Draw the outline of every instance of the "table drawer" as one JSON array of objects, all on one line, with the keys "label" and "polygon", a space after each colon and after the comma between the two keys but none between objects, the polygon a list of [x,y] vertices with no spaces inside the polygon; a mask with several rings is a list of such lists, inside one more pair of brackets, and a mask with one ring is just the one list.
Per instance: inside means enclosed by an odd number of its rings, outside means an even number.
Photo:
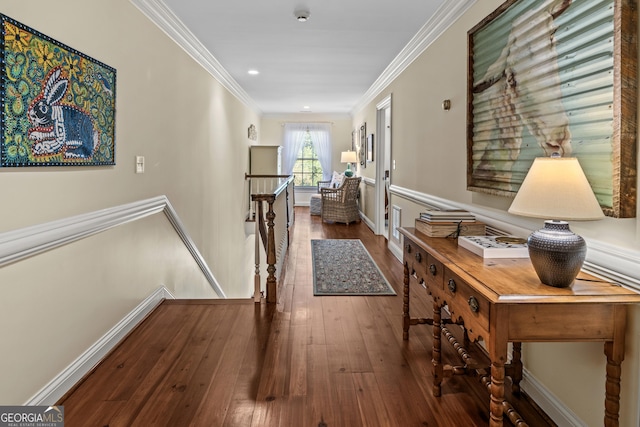
[{"label": "table drawer", "polygon": [[426,263],[425,268],[426,268],[425,279],[427,286],[441,290],[443,289],[444,277],[445,270],[443,264],[437,260],[430,254],[428,254]]},{"label": "table drawer", "polygon": [[444,276],[444,295],[451,314],[452,319],[462,318],[470,337],[475,338],[481,335],[484,339],[488,339],[490,308],[490,303],[459,276],[445,267]]},{"label": "table drawer", "polygon": [[419,281],[425,279],[426,279],[426,273],[427,255],[426,251],[419,246],[410,240],[405,242],[404,251],[404,259],[407,263],[411,272],[415,272],[416,275]]}]

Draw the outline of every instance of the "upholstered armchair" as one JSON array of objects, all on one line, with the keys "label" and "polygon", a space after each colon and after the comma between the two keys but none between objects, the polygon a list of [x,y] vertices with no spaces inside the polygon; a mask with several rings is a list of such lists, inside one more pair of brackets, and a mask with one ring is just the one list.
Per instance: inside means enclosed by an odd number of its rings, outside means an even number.
[{"label": "upholstered armchair", "polygon": [[358,194],[361,177],[345,177],[338,188],[330,188],[320,187],[320,192],[322,199],[322,220],[333,222],[348,223],[360,220],[358,204]]},{"label": "upholstered armchair", "polygon": [[317,184],[317,193],[320,194],[322,188],[329,188],[331,183],[331,180],[327,180],[325,181],[318,181]]}]

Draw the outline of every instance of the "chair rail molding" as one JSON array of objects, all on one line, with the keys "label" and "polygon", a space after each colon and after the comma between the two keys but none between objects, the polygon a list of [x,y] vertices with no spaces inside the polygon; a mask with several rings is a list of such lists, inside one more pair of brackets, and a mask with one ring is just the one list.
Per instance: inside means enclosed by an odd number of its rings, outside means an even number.
[{"label": "chair rail molding", "polygon": [[[640,263],[640,251],[619,247],[598,240],[585,238],[589,249],[587,259],[584,264],[583,268],[590,273],[598,275],[640,292],[640,272],[637,267]],[[505,212],[457,202],[391,184],[390,193],[425,207],[433,207],[443,209],[463,209],[473,212],[477,219],[495,228],[516,235],[525,236],[531,233],[536,227],[533,221],[511,215]],[[413,224],[402,224],[407,227]]]},{"label": "chair rail molding", "polygon": [[156,197],[118,206],[7,232],[0,233],[0,267],[10,264],[85,238],[118,226],[144,218],[148,216],[163,212],[195,260],[210,285],[220,298],[226,298],[225,294],[206,263],[166,196]]},{"label": "chair rail molding", "polygon": [[374,178],[366,177],[362,177],[362,182],[366,185],[371,186],[375,186],[376,181]]}]

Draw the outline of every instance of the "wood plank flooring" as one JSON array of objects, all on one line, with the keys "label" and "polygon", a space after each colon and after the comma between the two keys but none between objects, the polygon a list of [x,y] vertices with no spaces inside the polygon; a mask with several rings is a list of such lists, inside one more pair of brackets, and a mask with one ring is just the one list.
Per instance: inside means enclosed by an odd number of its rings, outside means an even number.
[{"label": "wood plank flooring", "polygon": [[[278,304],[255,304],[249,300],[188,300],[165,301],[80,383],[58,403],[65,406],[65,426],[83,426],[219,426],[346,427],[373,426],[471,427],[488,425],[489,393],[477,378],[455,377],[444,380],[441,398],[432,397],[431,326],[412,326],[409,341],[402,341],[402,264],[387,250],[385,238],[374,235],[365,224],[323,224],[318,217],[309,215],[308,208],[296,208],[296,220]],[[396,291],[398,296],[313,296],[310,238],[360,238]],[[524,399],[518,399],[513,403],[531,426],[553,426]],[[418,285],[412,291],[412,315],[429,316],[432,301]],[[443,358],[459,363],[448,346],[443,344]]]}]

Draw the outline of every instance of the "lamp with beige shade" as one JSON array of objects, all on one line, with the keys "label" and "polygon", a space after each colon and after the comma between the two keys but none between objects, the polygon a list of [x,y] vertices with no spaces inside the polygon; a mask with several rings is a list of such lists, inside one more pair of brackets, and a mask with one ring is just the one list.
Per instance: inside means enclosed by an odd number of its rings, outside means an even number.
[{"label": "lamp with beige shade", "polygon": [[571,232],[567,221],[572,220],[582,221],[603,219],[604,214],[579,163],[577,158],[548,157],[535,159],[508,211],[513,214],[546,219],[544,228],[534,232],[528,238],[529,255],[535,270],[543,284],[562,288],[571,286],[582,266],[586,255],[586,243],[582,237]]}]

